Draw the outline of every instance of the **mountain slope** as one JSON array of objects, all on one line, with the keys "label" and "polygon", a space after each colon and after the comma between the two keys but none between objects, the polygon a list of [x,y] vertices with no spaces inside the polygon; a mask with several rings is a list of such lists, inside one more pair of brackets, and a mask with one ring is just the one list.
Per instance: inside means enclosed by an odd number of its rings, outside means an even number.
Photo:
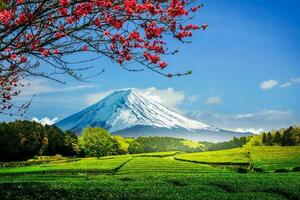
[{"label": "mountain slope", "polygon": [[141,91],[134,89],[127,89],[114,92],[95,104],[83,110],[60,121],[56,125],[64,130],[69,129],[79,133],[86,127],[102,127],[109,130],[111,132],[132,137],[141,136],[157,135],[179,137],[190,139],[196,139],[204,138],[199,136],[210,134],[206,138],[216,138],[212,136],[216,133],[218,138],[223,141],[225,132],[227,133],[227,137],[240,136],[245,135],[235,132],[225,131],[185,117],[167,108],[144,95]]}]

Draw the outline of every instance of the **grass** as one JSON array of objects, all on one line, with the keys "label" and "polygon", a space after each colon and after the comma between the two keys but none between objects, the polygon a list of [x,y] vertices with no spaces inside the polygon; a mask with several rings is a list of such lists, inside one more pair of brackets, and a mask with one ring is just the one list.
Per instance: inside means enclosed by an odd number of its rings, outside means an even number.
[{"label": "grass", "polygon": [[136,154],[132,154],[129,156],[140,157],[164,157],[173,156],[179,153],[178,151],[172,151],[170,152],[158,152],[150,153]]},{"label": "grass", "polygon": [[[0,199],[123,199],[213,199],[300,199],[300,172],[276,173],[258,173],[254,172],[243,174],[214,165],[202,164],[177,160],[173,157],[202,161],[225,162],[245,162],[243,155],[248,151],[244,149],[233,149],[231,150],[199,153],[183,154],[176,152],[153,153],[140,155],[110,156],[99,159],[93,158],[56,160],[38,165],[14,167],[0,167]],[[276,147],[268,151],[264,148],[252,150],[251,155],[257,164],[261,163],[261,167],[265,167],[265,163],[276,163],[281,162],[280,168],[288,168],[298,165],[297,148],[286,149],[286,153],[282,153],[280,156],[272,157],[272,153],[285,150]],[[289,162],[285,165],[283,161],[291,160],[295,163]],[[267,160],[260,159],[265,157]]]},{"label": "grass", "polygon": [[117,174],[144,174],[148,175],[165,174],[196,174],[203,173],[224,172],[228,172],[230,171],[224,169],[213,167],[209,165],[200,165],[195,163],[191,163],[178,161],[173,158],[150,158],[138,157],[132,160],[122,168],[119,170]]},{"label": "grass", "polygon": [[[300,166],[300,146],[280,147],[282,146],[255,146],[257,147],[238,148],[226,150],[216,151],[211,151],[198,153],[178,154],[175,157],[176,159],[194,162],[210,164],[232,165],[239,164],[248,164],[252,163],[253,167],[268,172],[272,172],[278,169],[285,169],[290,170],[295,167]],[[248,152],[250,152],[250,159],[248,153]]]},{"label": "grass", "polygon": [[275,146],[273,147],[258,147],[252,148],[251,152],[253,159],[253,163],[255,167],[263,169],[266,171],[272,171],[278,169],[286,169],[290,170],[294,168],[295,167],[300,166],[300,146],[295,146],[285,147]]},{"label": "grass", "polygon": [[0,182],[0,195],[1,199],[64,199],[299,199],[300,178],[299,174],[247,174],[227,173],[182,175],[178,174],[171,175],[147,175],[138,173],[134,175],[115,175],[111,176],[107,175],[74,175],[70,176],[24,175],[8,179],[8,177],[3,177]]},{"label": "grass", "polygon": [[78,173],[82,172],[87,173],[85,172],[94,173],[108,173],[112,172],[117,168],[129,160],[132,157],[117,157],[119,158],[100,159],[92,158],[78,159],[74,159],[58,161],[54,161],[44,164],[28,166],[20,167],[0,167],[0,175],[2,174],[35,173],[74,173],[78,172]]},{"label": "grass", "polygon": [[181,160],[192,161],[200,163],[217,164],[246,164],[248,163],[247,152],[245,149],[241,148],[237,148],[233,149],[217,151],[210,151],[206,152],[194,153],[180,154],[176,155],[176,158]]},{"label": "grass", "polygon": [[[56,159],[56,157],[47,157],[43,156],[42,162],[40,159],[38,161],[30,160],[27,162],[28,166],[22,162],[20,162],[20,166],[14,166],[18,164],[13,162],[13,167],[0,167],[0,174],[17,173],[74,173],[78,172],[101,173],[112,173],[121,166],[133,158],[138,157],[151,157],[149,158],[156,157],[161,158],[166,157],[173,156],[179,152],[174,151],[172,152],[168,152],[146,153],[142,154],[122,155],[111,156],[103,157],[99,159],[93,158],[88,158],[80,159],[68,158],[70,159],[64,158]],[[6,166],[4,163],[2,165]]]}]

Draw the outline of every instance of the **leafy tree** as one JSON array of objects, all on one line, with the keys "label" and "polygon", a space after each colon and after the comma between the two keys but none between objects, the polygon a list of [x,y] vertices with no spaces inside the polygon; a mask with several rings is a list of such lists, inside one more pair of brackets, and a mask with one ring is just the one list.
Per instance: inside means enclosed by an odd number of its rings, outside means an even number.
[{"label": "leafy tree", "polygon": [[43,137],[40,142],[40,148],[39,152],[40,156],[42,156],[46,149],[48,145],[48,138],[47,137]]},{"label": "leafy tree", "polygon": [[136,141],[134,141],[130,143],[128,149],[129,153],[131,154],[144,153],[146,152],[143,147],[143,145]]},{"label": "leafy tree", "polygon": [[295,140],[294,142],[292,138],[293,133],[293,129],[294,131],[293,127],[289,127],[288,129],[284,131],[282,138],[282,146],[291,146],[295,144]]},{"label": "leafy tree", "polygon": [[262,144],[263,145],[273,145],[290,146],[299,145],[300,143],[300,128],[298,127],[290,127],[287,129],[282,128],[276,131],[272,131],[267,133],[262,133],[261,135],[257,135],[249,136],[249,140],[246,145],[247,146],[258,146]]},{"label": "leafy tree", "polygon": [[126,154],[128,153],[128,149],[129,145],[128,141],[124,138],[121,136],[117,135],[112,137],[113,139],[114,145],[113,149],[117,152],[114,153],[119,154]]},{"label": "leafy tree", "polygon": [[3,123],[0,124],[0,130],[1,156],[1,160],[12,160],[25,159],[30,158],[38,154],[41,148],[41,143],[45,135],[44,127],[40,124],[35,122],[25,121],[21,121],[17,121],[8,123],[9,124]]},{"label": "leafy tree", "polygon": [[232,140],[218,143],[210,143],[206,144],[206,149],[209,150],[219,150],[235,148],[244,146],[246,144],[247,140],[247,138],[245,137],[239,137],[241,138],[234,137]]},{"label": "leafy tree", "polygon": [[255,146],[259,146],[263,145],[262,143],[262,139],[263,133],[259,134],[261,135],[252,135],[247,137],[247,140],[245,146],[250,146],[248,147]]},{"label": "leafy tree", "polygon": [[182,139],[178,138],[166,137],[158,137],[154,136],[156,137],[138,137],[135,141],[130,143],[128,149],[129,153],[143,153],[152,152],[173,151],[184,151],[188,152],[203,151],[202,145],[196,142],[189,141]]},{"label": "leafy tree", "polygon": [[267,138],[265,133],[263,133],[262,140],[262,144],[265,145],[267,144]]},{"label": "leafy tree", "polygon": [[41,142],[42,140],[45,136],[45,131],[43,125],[40,124],[36,122],[24,121],[16,121],[16,122],[12,124],[14,131],[18,133],[18,134],[21,139],[20,149],[19,154],[22,159],[25,159],[30,158],[36,155],[37,155],[41,148]]},{"label": "leafy tree", "polygon": [[49,155],[62,154],[64,151],[65,146],[64,141],[64,134],[62,130],[61,130],[57,127],[56,126],[52,126],[46,125],[45,128],[48,140],[48,145],[47,154]]},{"label": "leafy tree", "polygon": [[281,133],[280,135],[279,131],[276,131],[275,135],[274,140],[273,140],[275,144],[280,145],[281,143]]},{"label": "leafy tree", "polygon": [[87,128],[83,130],[83,134],[80,138],[80,144],[84,150],[88,155],[95,156],[98,158],[102,156],[106,156],[112,154],[114,150],[113,147],[113,141],[109,132],[102,128]]},{"label": "leafy tree", "polygon": [[18,132],[14,131],[13,130],[12,126],[9,126],[12,124],[8,124],[4,122],[0,124],[0,160],[5,161],[15,160],[19,158],[19,154],[21,146],[21,137],[20,137]]},{"label": "leafy tree", "polygon": [[80,150],[78,142],[78,139],[75,133],[69,130],[67,130],[64,135],[65,139],[64,140],[64,148],[65,146],[64,154],[68,156],[73,156],[78,155],[80,154]]},{"label": "leafy tree", "polygon": [[18,120],[14,122],[4,123],[0,123],[0,160],[4,161],[23,160],[34,157],[36,155],[51,155],[60,154],[68,156],[78,155],[79,151],[78,140],[75,134],[68,131],[65,133],[58,128],[54,126],[44,126],[36,122],[26,121],[22,121]]},{"label": "leafy tree", "polygon": [[299,145],[300,143],[300,127],[295,127],[293,130],[293,136],[292,134],[291,138],[293,141],[295,145]]},{"label": "leafy tree", "polygon": [[266,142],[267,147],[268,146],[272,146],[273,144],[273,138],[271,132],[269,132],[267,133]]},{"label": "leafy tree", "polygon": [[[67,74],[81,80],[85,77],[81,76],[80,71],[89,69],[92,67],[80,67],[78,63],[87,62],[104,57],[117,63],[126,70],[133,71],[138,71],[149,69],[167,77],[179,76],[192,73],[190,71],[179,73],[168,73],[162,70],[168,66],[161,56],[174,54],[178,51],[169,52],[166,38],[170,35],[177,40],[183,42],[192,35],[192,31],[199,29],[205,30],[207,25],[198,26],[191,23],[192,16],[202,5],[193,4],[195,0],[174,0],[170,1],[160,0],[137,1],[133,0],[88,0],[82,1],[60,0],[37,0],[33,1],[17,0],[2,1],[0,12],[0,59],[1,63],[0,80],[1,106],[2,110],[11,109],[13,105],[11,99],[19,94],[20,79],[27,76],[37,76],[63,82],[57,79],[57,74]],[[70,60],[70,55],[82,53],[94,55],[95,59],[83,60]],[[125,64],[134,61],[139,63],[140,68],[136,69]],[[42,64],[48,64],[47,71],[39,66]],[[99,75],[104,69],[98,69]]]}]

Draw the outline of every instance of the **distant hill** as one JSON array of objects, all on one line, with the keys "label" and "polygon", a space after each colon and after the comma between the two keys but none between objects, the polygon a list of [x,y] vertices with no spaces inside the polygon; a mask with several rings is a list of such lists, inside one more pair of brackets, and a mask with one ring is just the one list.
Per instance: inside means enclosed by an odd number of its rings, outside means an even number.
[{"label": "distant hill", "polygon": [[118,134],[127,137],[150,136],[166,136],[182,138],[193,140],[204,141],[217,142],[229,140],[235,136],[236,137],[251,135],[251,133],[243,133],[225,130],[196,121],[188,118],[169,109],[155,101],[149,98],[140,91],[136,89],[126,89],[117,91],[109,95],[100,101],[91,106],[56,123],[57,126],[64,130],[72,130],[79,134],[85,127],[101,127],[108,130],[114,134]]}]

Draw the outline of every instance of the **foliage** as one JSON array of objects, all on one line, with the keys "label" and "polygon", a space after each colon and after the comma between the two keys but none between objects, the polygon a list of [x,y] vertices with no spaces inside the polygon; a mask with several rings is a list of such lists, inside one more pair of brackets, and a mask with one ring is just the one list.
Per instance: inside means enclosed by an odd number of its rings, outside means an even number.
[{"label": "foliage", "polygon": [[129,141],[121,136],[117,135],[116,136],[112,136],[114,144],[115,153],[120,155],[121,154],[126,154],[128,153],[129,143],[131,141]]},{"label": "foliage", "polygon": [[216,151],[212,151],[196,153],[180,154],[174,156],[178,159],[193,161],[201,163],[217,163],[230,164],[243,163],[247,164],[248,163],[248,159],[246,156],[246,150],[242,148],[235,148],[233,149]]},{"label": "foliage", "polygon": [[261,133],[263,134],[262,139],[262,144],[265,144],[263,145],[267,144],[267,138],[266,133]]},{"label": "foliage", "polygon": [[[130,155],[123,155],[121,156],[113,156],[103,157],[99,159],[93,158],[83,158],[76,161],[69,159],[62,161],[53,161],[48,164],[43,164],[38,168],[19,167],[9,168],[0,168],[1,173],[0,186],[0,195],[1,199],[111,199],[213,199],[294,199],[300,199],[300,194],[299,190],[300,184],[300,174],[296,172],[290,172],[281,174],[269,173],[255,173],[241,174],[234,171],[210,165],[179,161],[175,160],[171,157],[137,157]],[[259,147],[262,148],[281,148],[280,151],[284,151],[285,148],[297,148],[295,147]],[[280,168],[286,168],[286,165]]]},{"label": "foliage", "polygon": [[10,180],[12,176],[6,176],[1,179],[0,184],[0,197],[5,197],[1,199],[72,199],[76,200],[81,199],[99,199],[108,200],[131,199],[137,200],[164,199],[176,200],[183,199],[202,199],[206,200],[213,199],[258,199],[263,200],[278,199],[300,199],[299,189],[300,185],[300,177],[299,173],[272,174],[266,173],[261,174],[251,173],[247,174],[231,173],[202,173],[205,171],[198,171],[198,173],[180,174],[169,174],[165,173],[165,176],[158,173],[152,176],[147,176],[147,174],[139,173],[127,175],[127,174],[114,176],[100,175],[95,176],[89,174],[81,173],[70,175],[52,176],[39,174],[23,175],[14,177],[14,181]]},{"label": "foliage", "polygon": [[279,131],[276,131],[273,141],[275,145],[280,145],[281,143],[281,135]]},{"label": "foliage", "polygon": [[171,151],[184,151],[188,152],[203,151],[203,145],[197,142],[175,138],[167,137],[148,137],[150,138],[141,137],[136,139],[130,138],[124,138],[121,136],[113,136],[104,129],[98,128],[86,128],[80,138],[80,145],[77,137],[72,131],[66,131],[65,133],[56,126],[42,125],[36,122],[24,121],[16,121],[14,122],[0,124],[0,160],[4,161],[9,160],[23,160],[32,158],[38,154],[43,159],[42,155],[53,155],[60,154],[66,156],[85,156],[94,156],[98,157],[109,155],[119,155],[131,153],[132,154],[141,153]]},{"label": "foliage", "polygon": [[294,126],[295,127],[290,127],[286,129],[283,129],[266,132],[263,132],[259,135],[248,136],[248,140],[246,146],[263,146],[261,145],[270,146],[293,146],[300,145],[300,127]]},{"label": "foliage", "polygon": [[253,146],[290,146],[299,145],[300,143],[300,128],[298,127],[290,127],[287,129],[282,129],[275,131],[262,132],[261,134],[257,135],[253,135],[246,137],[242,137],[238,138],[234,137],[232,140],[218,143],[210,143],[208,142],[204,143],[203,141],[204,149],[204,150],[208,151],[213,150],[219,150],[235,148],[246,146],[250,147]]},{"label": "foliage", "polygon": [[[298,127],[289,127],[289,128],[282,131],[282,133],[281,135],[279,131],[277,131],[274,133],[273,134],[270,132],[267,133],[266,141],[263,140],[262,143],[267,146],[279,145],[284,146],[290,146],[299,145],[300,143],[300,128]],[[264,133],[263,133],[264,135],[266,134]]]},{"label": "foliage", "polygon": [[[63,82],[57,79],[57,75],[67,74],[81,80],[83,79],[81,71],[90,69],[92,67],[78,67],[79,63],[93,61],[100,58],[105,57],[119,64],[125,69],[132,71],[139,71],[149,69],[167,77],[186,75],[192,72],[188,71],[181,73],[169,73],[162,71],[167,65],[161,56],[175,54],[177,50],[169,51],[166,38],[170,36],[176,40],[183,42],[192,35],[192,31],[199,29],[206,30],[207,24],[199,25],[190,24],[193,14],[203,5],[196,5],[194,0],[179,0],[163,1],[149,0],[145,1],[129,0],[90,0],[82,1],[60,0],[47,1],[43,0],[30,1],[18,0],[10,0],[5,3],[1,0],[0,11],[0,96],[2,112],[13,107],[11,99],[20,93],[19,88],[21,79],[28,76],[37,76]],[[70,55],[84,53],[92,55],[92,59],[80,60],[70,60]],[[141,65],[140,69],[132,69],[127,66],[133,60]],[[48,70],[40,67],[41,64],[47,64]],[[98,69],[99,74],[104,70]]]},{"label": "foliage", "polygon": [[183,151],[190,152],[203,151],[202,145],[196,142],[194,142],[182,139],[169,137],[139,137],[133,142],[131,142],[128,148],[129,153],[143,153],[152,152],[173,151]]},{"label": "foliage", "polygon": [[261,146],[263,145],[262,140],[263,134],[259,134],[257,135],[253,135],[248,137],[248,140],[245,146],[251,147],[252,146]]},{"label": "foliage", "polygon": [[126,162],[131,158],[123,157],[112,159],[100,159],[92,158],[76,159],[72,158],[60,160],[56,160],[45,163],[43,163],[32,165],[20,167],[8,167],[0,169],[0,175],[7,174],[13,174],[36,173],[74,173],[78,172],[87,173],[112,173],[120,166],[125,162]]},{"label": "foliage", "polygon": [[111,136],[109,132],[102,128],[86,128],[85,130],[84,128],[82,135],[79,140],[81,146],[84,150],[87,155],[99,157],[104,156],[110,155],[114,153],[114,141]]},{"label": "foliage", "polygon": [[69,131],[65,133],[55,126],[44,126],[36,122],[26,121],[22,121],[18,120],[14,122],[4,123],[6,122],[0,123],[0,160],[4,161],[7,160],[22,160],[32,158],[37,155],[51,155],[60,154],[68,156],[78,155],[79,151],[78,144],[78,140],[75,134]]},{"label": "foliage", "polygon": [[81,153],[81,149],[79,148],[78,139],[76,135],[71,131],[67,130],[65,133],[64,146],[65,146],[66,154],[67,156],[78,155]]},{"label": "foliage", "polygon": [[272,171],[276,169],[284,168],[288,169],[292,169],[295,167],[300,165],[300,158],[299,154],[300,150],[300,146],[283,146],[285,147],[279,146],[260,146],[256,147],[250,148],[251,156],[254,167],[262,169],[266,171]]},{"label": "foliage", "polygon": [[300,158],[299,154],[300,150],[300,146],[291,146],[287,147],[275,146],[254,146],[250,147],[247,147],[216,151],[211,151],[199,153],[179,154],[175,156],[177,159],[191,161],[201,163],[207,163],[230,164],[235,165],[233,164],[241,163],[248,164],[255,168],[260,169],[264,171],[272,171],[283,168],[290,169],[300,165]]},{"label": "foliage", "polygon": [[[118,135],[113,136],[104,129],[98,128],[89,128],[85,129],[79,143],[76,135],[70,131],[63,132],[57,127],[48,125],[44,126],[36,122],[24,121],[16,121],[8,123],[0,123],[0,161],[8,161],[25,160],[38,155],[43,159],[43,155],[53,155],[60,154],[66,156],[93,156],[100,157],[108,155],[139,154],[143,153],[171,151],[194,152],[210,151],[243,147],[251,148],[253,146],[279,146],[283,145],[285,146],[298,145],[300,136],[298,127],[291,127],[287,129],[282,129],[278,131],[274,131],[259,135],[255,135],[247,137],[235,138],[229,141],[220,143],[196,142],[177,138],[167,137],[152,137],[124,138]],[[236,150],[232,150],[233,154],[229,156],[236,160],[235,156],[239,156],[239,154],[233,155]],[[265,139],[263,144],[263,137]]]},{"label": "foliage", "polygon": [[65,136],[62,131],[58,127],[54,126],[50,126],[46,125],[45,128],[48,134],[48,155],[54,155],[60,153],[64,151],[65,146],[64,142]]},{"label": "foliage", "polygon": [[287,169],[277,169],[276,168],[275,173],[285,173],[290,171]]},{"label": "foliage", "polygon": [[231,172],[225,169],[217,168],[207,165],[203,165],[194,163],[184,162],[172,159],[155,157],[136,157],[130,161],[124,166],[120,169],[118,171],[118,175],[128,175],[141,174],[154,176],[158,175],[171,174],[175,175],[176,174],[188,174],[200,172],[221,173],[227,173]]},{"label": "foliage", "polygon": [[242,147],[247,143],[247,137],[242,137],[238,138],[234,137],[232,140],[218,143],[206,143],[205,146],[205,150],[211,151],[212,150],[219,150],[235,148]]}]

